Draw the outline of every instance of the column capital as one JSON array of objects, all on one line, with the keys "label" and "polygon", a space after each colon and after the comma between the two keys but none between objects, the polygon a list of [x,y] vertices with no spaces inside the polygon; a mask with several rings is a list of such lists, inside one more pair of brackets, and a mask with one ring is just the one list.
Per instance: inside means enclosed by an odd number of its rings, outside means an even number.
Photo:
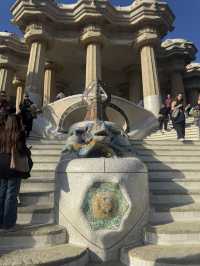
[{"label": "column capital", "polygon": [[82,32],[80,39],[81,43],[84,43],[82,44],[87,45],[91,43],[98,43],[103,44],[105,41],[105,37],[102,31],[101,27],[100,27],[96,25],[90,25],[86,27],[85,27]]},{"label": "column capital", "polygon": [[138,30],[137,34],[136,34],[134,42],[133,42],[136,47],[140,48],[144,46],[154,46],[160,44],[160,40],[159,35],[156,29],[152,27],[146,27]]},{"label": "column capital", "polygon": [[0,68],[3,68],[9,70],[16,71],[15,62],[14,58],[10,56],[5,56],[7,55],[0,54]]},{"label": "column capital", "polygon": [[48,47],[52,38],[51,37],[50,32],[49,34],[49,29],[44,25],[40,23],[31,23],[33,24],[29,24],[26,28],[24,37],[26,42],[29,46],[34,42],[38,42],[43,43]]},{"label": "column capital", "polygon": [[25,85],[25,81],[16,76],[15,76],[12,82],[12,83],[15,88],[22,87]]},{"label": "column capital", "polygon": [[45,64],[45,70],[51,70],[56,72],[57,71],[61,71],[62,70],[62,66],[52,61],[46,61]]}]

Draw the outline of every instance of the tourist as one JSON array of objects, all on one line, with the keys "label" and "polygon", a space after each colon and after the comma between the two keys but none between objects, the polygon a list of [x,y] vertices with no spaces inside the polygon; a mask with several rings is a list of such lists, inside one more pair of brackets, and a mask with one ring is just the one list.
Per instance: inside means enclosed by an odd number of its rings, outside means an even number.
[{"label": "tourist", "polygon": [[[177,139],[180,141],[184,141],[185,137],[185,117],[184,108],[182,104],[180,104],[176,106],[177,115],[173,117],[173,120],[174,128],[176,131],[177,135]],[[175,110],[174,111],[175,113]]]},{"label": "tourist", "polygon": [[197,100],[197,104],[193,107],[190,113],[194,118],[194,122],[200,129],[200,95],[199,95]]},{"label": "tourist", "polygon": [[174,120],[177,116],[179,112],[179,108],[177,107],[181,107],[179,106],[183,107],[183,96],[182,94],[178,94],[174,100],[172,101],[171,106],[171,111],[170,115],[173,127],[174,128],[175,128],[174,125]]},{"label": "tourist", "polygon": [[0,121],[0,229],[10,229],[14,227],[16,223],[17,217],[17,198],[19,191],[21,182],[21,178],[26,178],[30,176],[30,167],[28,163],[27,150],[25,142],[25,134],[20,119],[17,115],[11,114],[13,115],[8,115],[7,119],[2,117]]},{"label": "tourist", "polygon": [[11,105],[7,99],[7,96],[5,92],[3,90],[0,94],[0,116],[7,116],[10,112],[11,114],[12,110],[14,113],[15,109],[14,112],[13,109],[11,106]]},{"label": "tourist", "polygon": [[[20,105],[20,109],[23,122],[25,128],[26,136],[27,137],[29,137],[30,133],[32,130],[33,123],[33,119],[37,117],[36,113],[36,109],[33,113],[33,108],[34,104],[33,103],[30,99],[28,94],[26,94],[24,98],[24,100],[22,104]],[[34,108],[35,110],[35,107]]]},{"label": "tourist", "polygon": [[171,110],[172,99],[170,94],[168,94],[165,99],[164,102],[165,106],[169,109],[168,110],[169,115]]},{"label": "tourist", "polygon": [[[168,124],[169,118],[169,107],[167,107],[167,106],[163,104],[161,107],[160,111],[159,112],[159,119],[158,117],[159,123],[159,128],[162,133],[164,133],[164,131],[167,131]],[[163,128],[164,126],[164,130],[163,132]]]}]

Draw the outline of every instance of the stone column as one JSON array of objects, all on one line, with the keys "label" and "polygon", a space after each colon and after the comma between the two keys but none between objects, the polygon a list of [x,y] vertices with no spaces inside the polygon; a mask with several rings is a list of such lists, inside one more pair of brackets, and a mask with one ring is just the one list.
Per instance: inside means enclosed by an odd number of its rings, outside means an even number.
[{"label": "stone column", "polygon": [[179,94],[182,94],[185,101],[186,101],[186,100],[185,96],[186,98],[185,90],[184,86],[183,79],[182,75],[180,71],[176,71],[172,72],[171,76],[172,88],[171,93],[172,91],[172,97],[176,98],[175,97]]},{"label": "stone column", "polygon": [[44,90],[43,101],[43,105],[47,105],[52,102],[55,96],[55,88],[56,90],[55,81],[55,65],[51,62],[47,62],[45,66],[44,83]]},{"label": "stone column", "polygon": [[101,71],[101,44],[97,43],[90,43],[92,44],[88,44],[86,50],[86,81],[85,83],[86,89],[92,81],[94,81],[101,80],[102,76]]},{"label": "stone column", "polygon": [[101,53],[103,38],[103,36],[99,27],[95,26],[90,26],[86,28],[85,28],[81,37],[81,42],[85,45],[86,49],[86,76],[85,87],[87,88],[90,84],[91,82],[101,80],[102,78],[101,54]]},{"label": "stone column", "polygon": [[49,44],[53,42],[50,39],[49,30],[47,26],[39,23],[34,23],[27,26],[25,34],[25,39],[30,48],[30,55],[29,60],[26,80],[25,87],[26,92],[30,95],[30,97],[35,104],[39,107],[41,107],[43,102],[44,75],[46,56],[46,51],[48,46],[49,49]]},{"label": "stone column", "polygon": [[12,92],[12,79],[13,81],[14,71],[10,68],[5,66],[1,66],[3,67],[0,67],[0,91],[5,91],[8,96],[11,96]]},{"label": "stone column", "polygon": [[44,77],[45,57],[45,49],[46,51],[45,43],[38,41],[34,41],[31,45],[30,57],[29,58],[28,68],[26,82],[25,89],[26,91],[29,95],[31,99],[38,107],[42,106],[43,91]]},{"label": "stone column", "polygon": [[158,36],[155,30],[153,29],[144,29],[139,32],[139,35],[137,41],[140,48],[141,64],[142,75],[143,91],[144,108],[150,111],[157,116],[159,112],[161,102],[160,95],[160,91],[159,80],[158,76],[156,59],[155,50],[155,46],[158,42],[159,41]]},{"label": "stone column", "polygon": [[22,103],[24,96],[24,81],[21,80],[17,78],[16,77],[13,81],[13,85],[15,86],[16,90],[16,112],[17,114],[20,110],[20,104]]}]

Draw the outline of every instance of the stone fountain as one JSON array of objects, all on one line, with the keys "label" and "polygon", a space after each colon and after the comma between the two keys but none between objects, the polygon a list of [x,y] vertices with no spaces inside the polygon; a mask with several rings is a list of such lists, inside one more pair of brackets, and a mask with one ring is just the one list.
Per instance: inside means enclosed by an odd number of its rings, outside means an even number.
[{"label": "stone fountain", "polygon": [[65,146],[57,170],[57,186],[56,190],[57,218],[57,222],[67,228],[70,243],[88,247],[91,255],[91,259],[95,261],[101,261],[118,260],[121,249],[133,247],[141,244],[143,237],[143,230],[148,221],[149,207],[149,198],[148,177],[147,170],[144,164],[135,156],[126,133],[118,126],[114,123],[108,122],[106,116],[106,107],[110,100],[103,87],[100,82],[97,82],[85,90],[83,97],[84,104],[87,104],[87,112],[84,121],[75,124],[70,128]]}]

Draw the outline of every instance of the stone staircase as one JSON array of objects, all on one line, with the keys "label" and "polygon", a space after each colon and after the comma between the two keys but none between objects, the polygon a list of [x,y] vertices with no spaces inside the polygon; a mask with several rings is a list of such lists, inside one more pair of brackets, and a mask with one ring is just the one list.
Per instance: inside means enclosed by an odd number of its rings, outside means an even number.
[{"label": "stone staircase", "polygon": [[66,265],[73,266],[86,265],[88,261],[88,253],[86,248],[75,246],[68,243],[68,236],[65,228],[55,224],[54,202],[55,180],[55,168],[59,159],[61,150],[63,146],[62,142],[53,141],[31,140],[29,144],[32,145],[32,153],[34,165],[31,178],[22,182],[20,194],[20,204],[18,210],[18,219],[17,224],[19,224],[15,230],[4,232],[6,231],[0,231],[0,266],[44,265],[47,266],[62,266]]},{"label": "stone staircase", "polygon": [[[145,139],[147,140],[171,140],[176,139],[176,132],[173,128],[172,130],[172,123],[170,122],[168,126],[169,130],[167,132],[161,133],[160,130],[156,129]],[[186,119],[186,139],[189,140],[198,140],[200,139],[200,135],[199,129],[196,125],[194,121],[194,118],[190,117]]]},{"label": "stone staircase", "polygon": [[[83,247],[74,246],[68,243],[68,236],[66,230],[62,227],[55,224],[54,199],[55,183],[55,168],[59,159],[64,142],[60,141],[52,141],[32,139],[29,144],[32,145],[32,154],[34,162],[34,166],[31,178],[22,182],[20,194],[20,204],[18,212],[18,222],[19,226],[16,230],[8,232],[0,232],[0,266],[18,266],[27,265],[54,266],[95,266],[100,265],[111,266],[121,266],[125,265],[134,266],[179,266],[183,265],[192,266],[200,266],[200,146],[200,142],[192,138],[183,143],[177,142],[174,134],[172,139],[165,138],[159,133],[162,138],[157,140],[152,140],[149,138],[143,141],[131,141],[137,156],[146,164],[149,170],[151,208],[150,219],[150,223],[144,233],[144,246],[129,250],[124,248],[121,253],[121,262],[112,262],[101,264],[89,263],[89,257],[87,249]],[[187,119],[188,128],[193,130],[194,126],[190,125]]]},{"label": "stone staircase", "polygon": [[130,250],[124,249],[121,255],[121,259],[126,265],[133,266],[181,266],[179,265],[195,266],[200,265],[200,155],[200,141],[189,141],[182,143],[175,140],[168,140],[152,141],[146,140],[144,141],[133,141],[132,143],[137,155],[147,166],[149,170],[150,194],[151,209],[149,226],[145,229],[144,236],[144,246]]}]

